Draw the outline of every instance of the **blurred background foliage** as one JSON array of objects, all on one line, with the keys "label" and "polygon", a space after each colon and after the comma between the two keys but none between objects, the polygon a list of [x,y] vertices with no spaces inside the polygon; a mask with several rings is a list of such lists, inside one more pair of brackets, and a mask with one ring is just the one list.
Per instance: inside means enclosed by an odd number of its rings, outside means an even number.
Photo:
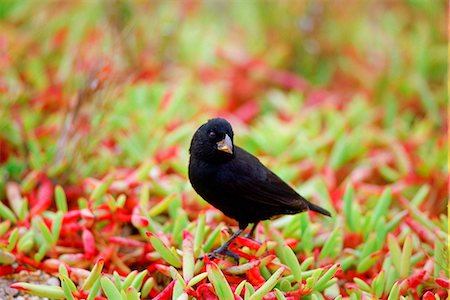
[{"label": "blurred background foliage", "polygon": [[[230,118],[237,128],[238,141],[253,152],[257,152],[289,181],[299,170],[288,167],[287,162],[296,163],[302,159],[311,159],[317,169],[329,165],[336,170],[356,159],[368,158],[373,148],[396,139],[418,145],[414,150],[425,160],[417,171],[426,176],[436,170],[444,171],[446,167],[446,114],[447,92],[444,79],[447,67],[446,2],[420,0],[398,1],[129,1],[8,1],[0,1],[0,161],[1,187],[8,180],[20,180],[28,170],[45,170],[59,182],[73,183],[87,176],[100,176],[113,167],[132,167],[166,152],[175,151],[179,159],[170,166],[185,172],[189,139],[195,128],[209,117],[220,115]],[[395,179],[396,170],[391,166],[387,172]]]},{"label": "blurred background foliage", "polygon": [[[20,211],[22,232],[32,232],[23,218],[34,218],[36,211],[47,217],[52,216],[58,196],[74,211],[89,206],[95,212],[110,204],[112,217],[120,202],[130,217],[142,204],[140,220],[153,221],[155,228],[179,249],[183,243],[183,229],[194,231],[207,207],[192,190],[186,177],[189,143],[194,130],[210,117],[221,116],[232,122],[236,135],[236,143],[253,153],[307,198],[331,211],[333,218],[310,219],[308,213],[285,217],[269,223],[283,235],[275,239],[278,244],[294,239],[293,255],[324,270],[336,262],[327,281],[327,296],[349,295],[350,299],[387,298],[408,295],[408,299],[447,297],[449,267],[444,244],[448,234],[447,110],[447,6],[444,0],[371,1],[367,0],[272,0],[88,1],[2,0],[0,4],[0,205],[4,220],[8,202]],[[90,229],[100,241],[91,248],[102,252],[102,245],[111,244],[100,223]],[[225,219],[221,217],[207,220],[217,237]],[[322,286],[309,295],[304,299],[323,299]],[[285,276],[279,285],[285,291],[293,290]],[[41,260],[49,248],[37,240]],[[305,273],[310,283],[318,279],[319,273]],[[121,227],[132,226],[121,222],[114,235],[122,235]],[[122,270],[137,267],[131,258]],[[91,259],[82,259],[83,267],[94,264]],[[107,263],[106,272],[115,270],[114,263]],[[154,292],[160,292],[167,282],[162,282]],[[214,238],[204,250],[208,252],[213,245]],[[55,246],[58,238],[49,238]],[[150,257],[145,266],[155,261]]]}]

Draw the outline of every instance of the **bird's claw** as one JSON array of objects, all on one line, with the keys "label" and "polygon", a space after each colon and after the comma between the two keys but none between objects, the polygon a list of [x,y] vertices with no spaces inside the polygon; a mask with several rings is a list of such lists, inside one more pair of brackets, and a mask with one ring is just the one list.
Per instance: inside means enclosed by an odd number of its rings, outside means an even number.
[{"label": "bird's claw", "polygon": [[222,257],[225,256],[231,257],[235,260],[236,264],[238,263],[240,258],[239,255],[231,251],[227,248],[223,248],[221,247],[217,249],[210,253],[206,254],[207,255],[209,259]]}]

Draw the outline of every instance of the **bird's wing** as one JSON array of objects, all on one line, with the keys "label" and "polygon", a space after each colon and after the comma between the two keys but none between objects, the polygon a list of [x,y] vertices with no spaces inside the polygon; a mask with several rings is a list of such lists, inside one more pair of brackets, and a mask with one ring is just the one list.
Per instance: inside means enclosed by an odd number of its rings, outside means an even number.
[{"label": "bird's wing", "polygon": [[307,201],[296,192],[287,184],[275,174],[266,167],[255,157],[241,148],[235,146],[235,158],[222,167],[217,176],[217,182],[225,193],[243,201],[247,201],[266,205],[278,210],[282,207],[287,212],[300,212],[308,209]]}]

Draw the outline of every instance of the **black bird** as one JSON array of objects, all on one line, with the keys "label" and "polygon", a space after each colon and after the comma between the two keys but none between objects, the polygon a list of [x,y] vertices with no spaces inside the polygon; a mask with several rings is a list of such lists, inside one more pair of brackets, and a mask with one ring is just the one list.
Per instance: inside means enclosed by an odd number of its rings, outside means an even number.
[{"label": "black bird", "polygon": [[261,163],[257,158],[243,149],[233,144],[233,131],[229,122],[222,118],[214,118],[199,127],[193,136],[190,147],[189,178],[194,189],[202,198],[221,211],[227,216],[238,221],[239,225],[239,230],[235,232],[227,242],[213,252],[211,256],[223,254],[237,258],[237,255],[229,251],[228,247],[233,240],[245,230],[250,223],[254,224],[249,235],[251,235],[259,221],[286,214],[296,214],[304,211],[311,210],[328,216],[332,216],[328,211],[306,200],[275,174]]}]

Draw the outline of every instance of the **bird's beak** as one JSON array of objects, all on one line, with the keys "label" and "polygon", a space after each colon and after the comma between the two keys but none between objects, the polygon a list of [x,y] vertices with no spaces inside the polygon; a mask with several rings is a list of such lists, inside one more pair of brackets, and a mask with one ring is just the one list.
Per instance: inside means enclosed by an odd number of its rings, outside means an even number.
[{"label": "bird's beak", "polygon": [[233,153],[233,147],[231,138],[226,134],[224,139],[216,143],[217,145],[217,149],[224,152],[231,154]]}]

